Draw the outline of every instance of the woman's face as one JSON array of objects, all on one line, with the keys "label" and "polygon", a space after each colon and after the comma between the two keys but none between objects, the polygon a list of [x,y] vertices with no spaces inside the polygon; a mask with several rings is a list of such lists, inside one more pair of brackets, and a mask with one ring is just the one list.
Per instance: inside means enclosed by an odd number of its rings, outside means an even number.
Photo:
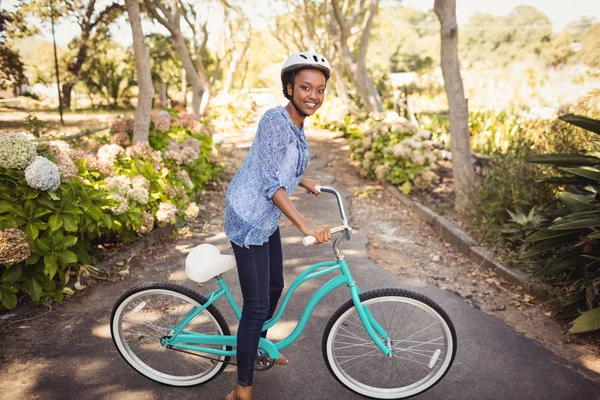
[{"label": "woman's face", "polygon": [[324,101],[326,85],[325,75],[321,71],[313,69],[302,69],[294,76],[294,86],[292,90],[292,84],[288,84],[287,90],[289,95],[293,96],[294,103],[303,113],[309,116],[315,113],[320,107]]}]

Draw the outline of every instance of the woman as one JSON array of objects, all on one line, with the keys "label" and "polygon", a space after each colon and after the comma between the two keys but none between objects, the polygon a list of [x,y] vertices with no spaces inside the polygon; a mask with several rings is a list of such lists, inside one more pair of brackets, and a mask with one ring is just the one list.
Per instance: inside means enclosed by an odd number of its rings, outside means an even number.
[{"label": "woman", "polygon": [[[319,197],[316,187],[321,182],[301,177],[308,163],[308,147],[303,127],[304,119],[317,111],[323,102],[327,83],[330,76],[330,66],[326,59],[313,52],[294,53],[286,60],[281,71],[283,94],[290,101],[285,107],[278,106],[268,110],[261,118],[254,141],[244,162],[227,189],[224,223],[225,233],[230,240],[235,254],[243,299],[243,308],[237,338],[238,385],[225,399],[252,400],[252,387],[254,367],[259,340],[264,322],[273,316],[283,289],[283,258],[278,221],[282,213],[305,235],[314,236],[319,244],[330,240],[329,226],[313,226],[296,210],[289,198],[298,185]],[[283,356],[275,362],[280,365],[287,365],[287,359]],[[266,330],[261,336],[266,337]]]}]

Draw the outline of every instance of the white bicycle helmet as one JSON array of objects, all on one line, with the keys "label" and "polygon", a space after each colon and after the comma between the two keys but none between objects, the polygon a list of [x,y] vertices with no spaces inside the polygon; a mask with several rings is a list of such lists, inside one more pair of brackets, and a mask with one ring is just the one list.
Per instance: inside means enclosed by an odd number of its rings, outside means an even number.
[{"label": "white bicycle helmet", "polygon": [[297,71],[303,69],[316,69],[323,72],[327,81],[330,77],[331,69],[329,62],[322,56],[314,52],[307,51],[303,52],[294,53],[287,58],[282,67],[281,72],[282,80],[284,72]]}]

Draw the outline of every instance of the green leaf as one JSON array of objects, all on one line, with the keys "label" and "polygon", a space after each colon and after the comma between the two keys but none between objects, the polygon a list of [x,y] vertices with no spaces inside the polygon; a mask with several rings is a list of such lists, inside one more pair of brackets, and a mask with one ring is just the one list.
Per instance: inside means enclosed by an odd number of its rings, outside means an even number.
[{"label": "green leaf", "polygon": [[82,214],[83,212],[80,207],[79,207],[72,205],[68,205],[63,208],[63,212],[65,212],[73,214]]},{"label": "green leaf", "polygon": [[103,213],[101,209],[97,206],[93,204],[91,204],[86,207],[84,205],[84,211],[93,218],[94,218],[95,221],[99,221],[103,217]]},{"label": "green leaf", "polygon": [[71,247],[77,243],[78,239],[78,237],[74,236],[65,236],[63,240],[63,248],[66,248]]},{"label": "green leaf", "polygon": [[60,292],[54,295],[53,299],[55,302],[62,303],[62,302],[64,299],[64,293]]},{"label": "green leaf", "polygon": [[572,211],[576,212],[577,211],[587,211],[594,202],[593,200],[588,197],[567,192],[561,192],[558,197],[560,201]]},{"label": "green leaf", "polygon": [[48,279],[53,279],[54,275],[55,275],[58,269],[58,256],[54,254],[52,254],[44,256],[44,274],[45,274],[50,278]]},{"label": "green leaf", "polygon": [[595,218],[589,218],[583,219],[562,221],[555,223],[548,228],[550,230],[569,230],[585,228],[589,228],[597,226],[600,226],[600,216]]},{"label": "green leaf", "polygon": [[524,239],[524,242],[529,243],[533,243],[552,238],[569,235],[574,233],[570,231],[564,232],[566,231],[551,231],[547,229],[542,229],[529,236]]},{"label": "green leaf", "polygon": [[76,254],[69,250],[61,250],[61,251],[57,253],[58,258],[62,266],[65,267],[69,264],[76,263],[78,260]]},{"label": "green leaf", "polygon": [[410,193],[412,186],[412,185],[410,181],[407,181],[403,183],[401,187],[401,190],[404,195],[408,195]]},{"label": "green leaf", "polygon": [[559,119],[569,123],[576,126],[598,134],[600,134],[600,121],[580,115],[570,114],[566,114],[559,117]]},{"label": "green leaf", "polygon": [[60,197],[53,192],[48,192],[49,197],[53,200],[58,201],[60,200]]},{"label": "green leaf", "polygon": [[583,185],[588,184],[589,180],[583,178],[570,176],[570,177],[564,176],[566,177],[557,177],[545,179],[536,182],[547,184],[573,185]]},{"label": "green leaf", "polygon": [[17,303],[17,297],[15,294],[11,293],[3,292],[2,295],[1,305],[10,310],[11,309],[15,308]]},{"label": "green leaf", "polygon": [[31,223],[27,223],[24,230],[29,240],[32,242],[37,239],[38,235],[39,235],[39,231],[36,225],[36,224]]},{"label": "green leaf", "polygon": [[572,322],[573,326],[570,328],[569,333],[580,333],[592,331],[600,329],[600,306],[593,309],[582,314]]},{"label": "green leaf", "polygon": [[544,154],[527,157],[525,161],[530,163],[547,164],[552,164],[558,166],[593,166],[600,165],[600,158],[592,156],[577,154]]},{"label": "green leaf", "polygon": [[50,238],[42,238],[40,239],[39,239],[35,242],[41,251],[47,252],[51,252],[52,251],[52,247]]},{"label": "green leaf", "polygon": [[16,265],[9,269],[6,269],[2,274],[2,278],[1,276],[0,282],[4,284],[8,284],[17,282],[20,278],[22,274],[22,269],[20,265]]},{"label": "green leaf", "polygon": [[63,287],[62,292],[63,293],[69,295],[73,295],[74,293],[73,289],[69,287]]},{"label": "green leaf", "polygon": [[19,206],[16,204],[5,200],[1,200],[3,201],[0,201],[0,213],[11,213],[14,209],[14,208]]},{"label": "green leaf", "polygon": [[545,268],[535,273],[534,276],[545,276],[554,274],[568,268],[575,266],[579,264],[583,264],[583,261],[580,256],[576,255],[577,256],[570,256],[559,260],[555,260],[548,263]]},{"label": "green leaf", "polygon": [[62,218],[64,229],[69,232],[76,232],[77,230],[77,224],[75,223],[73,215],[69,214],[62,214],[61,216]]},{"label": "green leaf", "polygon": [[531,246],[521,253],[520,258],[528,258],[556,248],[569,243],[569,241],[565,239],[565,237],[561,236],[539,242]]},{"label": "green leaf", "polygon": [[600,182],[600,171],[596,168],[591,167],[577,167],[571,168],[565,167],[557,168],[560,170],[574,175],[579,176],[599,182]]},{"label": "green leaf", "polygon": [[598,231],[593,232],[588,235],[588,238],[593,239],[600,239],[600,230],[596,230]]},{"label": "green leaf", "polygon": [[48,222],[50,227],[52,231],[55,231],[62,227],[63,223],[63,221],[60,215],[61,214],[56,213],[56,214],[51,215]]},{"label": "green leaf", "polygon": [[111,229],[113,225],[113,221],[110,215],[106,214],[102,214],[102,218],[104,223],[108,229]]},{"label": "green leaf", "polygon": [[36,211],[36,212],[33,217],[35,219],[41,218],[42,216],[46,215],[52,211],[45,208],[38,208]]},{"label": "green leaf", "polygon": [[31,278],[25,281],[22,286],[24,291],[30,296],[33,301],[39,301],[43,292],[43,290],[41,286],[34,277],[31,277]]}]

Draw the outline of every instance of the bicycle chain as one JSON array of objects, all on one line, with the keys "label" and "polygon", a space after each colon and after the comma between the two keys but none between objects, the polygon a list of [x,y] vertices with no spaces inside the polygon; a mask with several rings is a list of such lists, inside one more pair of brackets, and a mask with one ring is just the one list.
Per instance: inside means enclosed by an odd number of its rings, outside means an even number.
[{"label": "bicycle chain", "polygon": [[[275,361],[267,356],[259,355],[257,358],[257,362],[255,362],[254,370],[260,372],[265,371],[269,369],[274,365]],[[223,360],[213,358],[188,351],[176,348],[169,346],[165,348],[172,350],[191,355],[217,362],[223,362]],[[229,364],[237,366],[239,365],[236,362],[229,361]]]}]

